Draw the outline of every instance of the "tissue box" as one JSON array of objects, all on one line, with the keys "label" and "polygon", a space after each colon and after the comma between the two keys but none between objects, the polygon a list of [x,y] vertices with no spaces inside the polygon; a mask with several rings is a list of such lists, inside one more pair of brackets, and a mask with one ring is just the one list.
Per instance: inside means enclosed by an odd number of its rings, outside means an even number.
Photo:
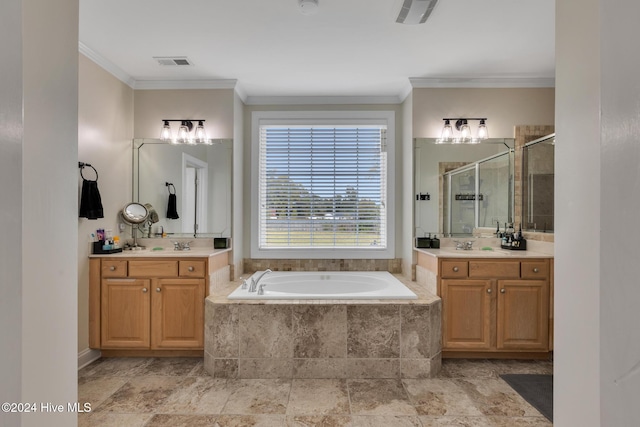
[{"label": "tissue box", "polygon": [[214,249],[226,249],[230,247],[230,238],[214,238]]},{"label": "tissue box", "polygon": [[427,237],[416,237],[415,240],[415,247],[418,248],[430,248],[431,246],[431,239]]},{"label": "tissue box", "polygon": [[92,253],[95,254],[109,254],[118,253],[122,252],[122,248],[113,248],[105,249],[102,247],[106,244],[104,240],[100,240],[100,241],[93,242],[93,249]]}]

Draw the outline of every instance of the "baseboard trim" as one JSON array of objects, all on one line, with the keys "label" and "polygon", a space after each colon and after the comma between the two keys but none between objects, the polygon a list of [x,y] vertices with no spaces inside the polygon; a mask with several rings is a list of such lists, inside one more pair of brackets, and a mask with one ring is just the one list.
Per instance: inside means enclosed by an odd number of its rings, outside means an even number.
[{"label": "baseboard trim", "polygon": [[98,350],[88,348],[78,353],[78,370],[88,365],[101,357],[101,352]]}]

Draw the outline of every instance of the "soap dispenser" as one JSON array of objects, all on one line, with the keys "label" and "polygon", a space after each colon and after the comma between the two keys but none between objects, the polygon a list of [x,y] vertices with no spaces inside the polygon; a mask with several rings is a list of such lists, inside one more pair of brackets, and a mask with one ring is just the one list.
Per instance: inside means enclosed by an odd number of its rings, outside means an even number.
[{"label": "soap dispenser", "polygon": [[440,240],[436,237],[438,236],[434,234],[434,237],[431,239],[430,244],[431,248],[435,249],[439,249],[440,247]]}]

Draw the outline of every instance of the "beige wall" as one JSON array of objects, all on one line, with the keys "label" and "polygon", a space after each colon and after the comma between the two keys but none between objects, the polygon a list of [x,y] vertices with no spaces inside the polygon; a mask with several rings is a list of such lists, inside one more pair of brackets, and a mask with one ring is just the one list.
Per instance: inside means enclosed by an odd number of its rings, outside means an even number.
[{"label": "beige wall", "polygon": [[[77,398],[76,330],[77,320],[77,221],[78,207],[76,190],[78,135],[78,0],[42,1],[3,1],[0,26],[9,25],[10,34],[2,39],[3,63],[0,88],[1,107],[0,120],[20,118],[10,130],[10,155],[5,157],[4,134],[0,157],[0,168],[7,166],[12,176],[1,184],[8,186],[10,195],[20,192],[22,201],[7,207],[4,197],[0,205],[4,229],[19,224],[19,243],[11,240],[3,242],[12,252],[9,268],[11,272],[20,271],[16,282],[1,281],[0,299],[9,304],[19,306],[20,316],[1,320],[0,329],[10,328],[20,339],[1,343],[0,391],[3,402],[75,402]],[[71,412],[56,414],[38,412],[19,414],[0,413],[0,425],[8,427],[19,426],[74,426],[78,415]],[[19,394],[7,387],[15,386],[16,372],[19,377]],[[4,357],[5,351],[18,354],[19,359]],[[13,88],[5,92],[5,75]],[[16,87],[20,92],[18,104],[14,96]],[[11,94],[6,105],[4,93]],[[4,383],[7,371],[10,381]],[[21,158],[14,155],[21,149]],[[17,309],[11,308],[10,312],[13,316]],[[11,72],[4,74],[5,65]]]},{"label": "beige wall", "polygon": [[244,211],[249,212],[249,205],[245,208],[242,190],[244,187],[244,140],[245,136],[244,129],[244,111],[246,106],[238,95],[234,93],[234,118],[233,155],[232,202],[232,235],[233,239],[232,244],[233,249],[231,262],[233,266],[232,273],[232,279],[237,279],[243,272],[244,268],[242,264],[244,248]]},{"label": "beige wall", "polygon": [[[601,13],[606,2],[599,0],[561,0],[556,3],[556,66],[557,100],[555,160],[555,219],[554,368],[554,423],[559,426],[611,426],[638,425],[638,420],[623,422],[605,422],[601,411],[603,382],[601,376],[601,296],[606,289],[601,288],[601,238],[608,230],[601,225],[601,125],[600,121],[601,93]],[[617,289],[605,298],[613,302],[615,293],[620,292],[626,300],[622,305],[635,313],[635,322],[626,324],[616,332],[623,336],[624,345],[604,349],[612,354],[626,354],[638,361],[638,354],[632,354],[630,345],[637,343],[637,307],[629,301],[638,301],[637,273],[633,272],[630,280],[622,277],[619,270],[609,283]],[[637,250],[619,251],[625,241],[634,242],[638,233],[634,224],[612,223],[612,227],[630,233],[614,247],[607,248],[618,259],[612,264],[619,267],[637,265]],[[626,15],[637,17],[638,9],[636,0],[629,0],[625,11],[615,7],[617,18],[607,24],[614,27],[621,25],[618,20],[634,8],[636,13]],[[630,34],[640,35],[636,23],[628,27]],[[638,410],[637,390],[629,396]],[[618,60],[624,60],[628,53],[621,49]],[[619,287],[628,282],[629,294]],[[613,385],[622,390],[631,383]],[[617,409],[618,415],[611,411],[607,416],[626,415]],[[638,84],[637,76],[630,87]],[[629,129],[630,120],[623,128]],[[585,233],[585,228],[596,232]],[[637,162],[632,169],[637,170]]]},{"label": "beige wall", "polygon": [[402,199],[402,208],[400,213],[396,217],[402,225],[401,234],[402,237],[397,256],[402,259],[402,273],[406,278],[411,279],[414,277],[413,266],[413,243],[412,243],[414,215],[413,216],[414,196],[414,162],[413,158],[414,154],[412,133],[413,121],[412,109],[413,105],[413,94],[409,94],[401,105],[402,111],[402,118],[401,125],[397,125],[402,128],[402,137],[400,145],[403,151],[397,156],[402,159],[401,164],[400,191]]},{"label": "beige wall", "polygon": [[[536,125],[546,125],[554,123],[555,101],[555,90],[551,88],[418,88],[413,90],[413,138],[430,138],[439,137],[444,123],[442,119],[448,117],[486,117],[490,138],[514,138],[514,126],[523,124]],[[475,132],[478,122],[471,122],[472,132]]]},{"label": "beige wall", "polygon": [[[123,206],[131,200],[131,142],[133,135],[133,90],[80,53],[78,82],[79,92],[78,119],[78,161],[89,163],[95,167],[99,173],[98,184],[104,210],[104,218],[95,220],[80,218],[78,222],[78,352],[81,356],[88,348],[88,285],[89,269],[88,256],[91,252],[89,241],[91,233],[95,233],[97,228],[112,229],[115,235],[123,235],[118,231],[119,213]],[[95,179],[94,171],[85,168],[84,174],[87,179]],[[77,187],[80,195],[82,180],[78,174]]]},{"label": "beige wall", "polygon": [[[3,59],[0,63],[0,97],[2,105],[0,124],[0,180],[3,184],[1,195],[0,214],[3,218],[4,236],[4,244],[0,246],[0,344],[0,380],[0,397],[3,402],[20,402],[22,395],[22,342],[23,338],[22,325],[22,250],[23,246],[22,225],[22,202],[23,116],[22,35],[21,0],[5,0],[2,5],[2,14],[0,14],[0,39],[4,40],[0,47]],[[0,414],[0,423],[9,427],[20,426],[20,414]]]},{"label": "beige wall", "polygon": [[[135,90],[134,95],[134,138],[159,138],[162,123],[161,119],[206,119],[205,126],[209,138],[234,138],[234,89],[188,89],[186,90]],[[173,130],[177,129],[178,123],[171,123]]]}]

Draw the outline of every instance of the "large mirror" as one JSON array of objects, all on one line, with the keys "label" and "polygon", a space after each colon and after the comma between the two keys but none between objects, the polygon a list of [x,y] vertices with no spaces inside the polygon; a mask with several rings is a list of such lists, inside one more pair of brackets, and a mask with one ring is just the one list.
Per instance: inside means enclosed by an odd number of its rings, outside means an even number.
[{"label": "large mirror", "polygon": [[522,201],[523,229],[528,231],[549,232],[554,232],[554,167],[555,133],[525,144],[522,151]]},{"label": "large mirror", "polygon": [[443,211],[444,220],[443,229],[445,235],[471,235],[475,229],[480,228],[493,227],[494,231],[498,226],[513,222],[513,200],[514,150],[509,150],[446,173],[443,177],[444,184],[443,189],[444,196]]},{"label": "large mirror", "polygon": [[[445,233],[445,222],[449,215],[446,210],[445,195],[448,191],[444,177],[446,173],[471,165],[483,159],[488,159],[483,167],[481,180],[477,183],[481,186],[480,191],[489,195],[486,206],[480,213],[483,226],[491,226],[494,219],[501,221],[512,204],[508,198],[512,197],[497,188],[493,189],[489,186],[498,183],[502,186],[508,186],[510,182],[503,180],[504,165],[513,160],[495,157],[501,154],[513,151],[515,140],[507,138],[488,139],[479,144],[436,144],[436,138],[416,138],[414,142],[414,188],[415,192],[414,207],[414,215],[415,237],[422,237],[429,234],[448,235],[455,231],[449,229]],[[466,220],[460,220],[458,229],[454,232],[461,234],[470,234],[476,219],[472,219],[468,227]],[[471,185],[470,177],[466,182],[461,181],[455,185]],[[472,193],[476,190],[461,190],[460,194]],[[473,206],[473,202],[460,200],[460,202]],[[465,213],[475,214],[475,205],[471,210]],[[475,176],[472,183],[475,189]]]},{"label": "large mirror", "polygon": [[211,145],[174,144],[156,139],[134,139],[133,144],[133,200],[140,203],[153,206],[158,215],[159,220],[142,231],[144,237],[160,236],[164,232],[169,237],[231,237],[232,175],[232,141],[228,139],[220,140],[213,140]]}]

